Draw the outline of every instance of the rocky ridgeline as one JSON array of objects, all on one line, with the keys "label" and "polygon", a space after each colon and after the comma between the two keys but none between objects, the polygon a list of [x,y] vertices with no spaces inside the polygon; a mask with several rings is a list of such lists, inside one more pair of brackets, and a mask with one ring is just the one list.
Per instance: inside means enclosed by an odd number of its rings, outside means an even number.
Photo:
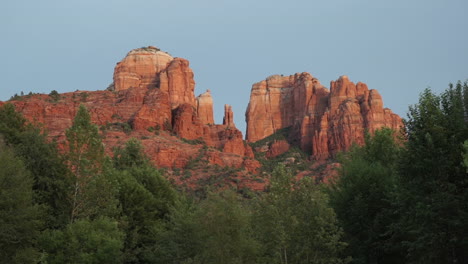
[{"label": "rocky ridgeline", "polygon": [[[60,144],[65,142],[65,132],[71,125],[79,105],[84,104],[90,112],[93,122],[103,128],[107,127],[111,129],[103,129],[104,142],[110,155],[113,147],[121,145],[130,138],[134,137],[142,141],[147,154],[157,166],[168,168],[183,168],[200,153],[200,148],[209,147],[204,156],[209,163],[225,167],[245,168],[248,172],[255,172],[260,165],[253,157],[252,149],[244,142],[242,133],[233,125],[233,115],[230,106],[226,106],[225,120],[224,124],[214,124],[213,111],[213,101],[209,90],[196,98],[194,94],[195,84],[192,71],[187,60],[174,57],[152,46],[130,51],[125,58],[116,65],[113,78],[114,82],[107,91],[78,91],[59,95],[59,100],[54,100],[46,95],[35,95],[22,100],[12,101],[18,111],[22,112],[25,117],[35,123],[42,123],[50,136]],[[112,129],[116,126],[129,127],[124,131]]]},{"label": "rocky ridgeline", "polygon": [[[154,46],[131,50],[115,67],[112,85],[105,91],[79,91],[52,96],[46,95],[32,95],[11,101],[24,116],[34,123],[42,124],[51,139],[56,140],[61,148],[65,146],[65,132],[71,125],[79,105],[84,104],[90,112],[93,122],[101,127],[104,142],[108,153],[112,154],[113,147],[121,145],[133,136],[142,141],[146,153],[155,165],[166,168],[185,168],[195,159],[201,159],[211,165],[244,169],[252,174],[259,171],[260,163],[254,157],[253,149],[243,140],[243,134],[235,127],[231,105],[225,105],[223,124],[214,124],[213,111],[213,99],[209,90],[195,98],[194,91],[194,75],[187,60],[173,57]],[[256,150],[265,152],[265,157],[272,158],[287,152],[294,145],[298,146],[305,152],[311,154],[312,159],[324,160],[343,150],[347,150],[353,143],[363,144],[365,131],[372,132],[383,126],[398,129],[403,125],[400,117],[383,106],[382,98],[376,90],[369,90],[364,83],[352,84],[345,75],[331,82],[330,90],[321,85],[319,81],[307,72],[289,76],[275,75],[253,85],[249,105],[246,112],[247,130],[247,141],[252,143],[266,138],[280,131],[288,131],[287,139],[276,139]],[[261,189],[260,184],[251,188]]]},{"label": "rocky ridgeline", "polygon": [[[247,130],[247,140],[252,143],[265,138],[282,129],[290,128],[287,140],[296,144],[307,153],[311,153],[313,159],[326,159],[341,151],[347,150],[354,143],[363,144],[366,131],[372,132],[379,128],[388,127],[397,130],[403,126],[401,118],[389,109],[383,107],[383,101],[377,90],[369,90],[366,84],[359,82],[355,84],[349,80],[347,76],[341,76],[338,80],[330,82],[330,90],[325,87],[309,73],[300,73],[290,76],[284,76],[274,75],[252,86],[250,101],[246,112]],[[284,153],[287,145],[278,143],[270,145],[269,153]]]}]

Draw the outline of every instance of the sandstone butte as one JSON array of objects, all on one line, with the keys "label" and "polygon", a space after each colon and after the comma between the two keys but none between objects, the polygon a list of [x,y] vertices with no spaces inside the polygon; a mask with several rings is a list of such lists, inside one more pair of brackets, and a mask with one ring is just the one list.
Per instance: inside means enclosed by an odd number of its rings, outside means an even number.
[{"label": "sandstone butte", "polygon": [[[187,60],[173,57],[153,46],[131,50],[122,61],[118,62],[114,70],[113,82],[108,89],[100,91],[78,91],[61,94],[56,98],[43,94],[37,94],[10,101],[32,123],[40,124],[48,134],[51,140],[56,140],[62,149],[66,149],[65,132],[71,125],[80,104],[84,104],[90,112],[93,122],[100,127],[107,153],[111,155],[114,147],[123,145],[131,137],[141,140],[145,152],[156,166],[170,169],[185,168],[193,159],[201,157],[210,164],[245,169],[251,173],[258,172],[260,164],[254,157],[254,152],[247,142],[255,142],[265,138],[282,129],[289,129],[287,140],[275,140],[255,151],[265,152],[267,159],[286,153],[293,144],[298,146],[316,160],[325,160],[340,151],[346,150],[354,143],[363,144],[365,131],[372,132],[381,127],[388,127],[396,130],[403,126],[401,118],[383,106],[382,98],[376,90],[369,90],[364,83],[353,84],[345,75],[331,82],[330,89],[325,88],[318,80],[308,73],[299,73],[289,76],[274,75],[252,86],[249,104],[246,113],[247,128],[246,143],[241,132],[235,127],[231,105],[225,105],[223,124],[214,124],[213,111],[213,99],[209,90],[195,97],[194,92],[195,87],[194,76]],[[243,186],[261,191],[263,185],[245,178],[238,178]],[[328,175],[318,175],[324,179]]]},{"label": "sandstone butte", "polygon": [[[349,80],[347,76],[341,76],[337,81],[332,81],[328,89],[309,73],[298,73],[290,76],[274,75],[252,86],[249,104],[246,113],[247,128],[246,135],[247,142],[256,142],[269,136],[281,129],[289,128],[288,141],[296,144],[314,159],[319,160],[330,158],[338,152],[348,150],[353,143],[363,144],[366,130],[371,133],[380,128],[387,127],[398,131],[403,125],[401,118],[389,109],[383,107],[382,96],[374,89],[369,90],[366,84],[359,82],[355,84]],[[286,152],[289,147],[286,142],[274,142],[266,154],[270,157]]]},{"label": "sandstone butte", "polygon": [[[234,126],[232,109],[227,105],[223,124],[214,124],[213,111],[213,101],[209,90],[197,97],[194,96],[194,75],[187,60],[173,57],[157,48],[150,46],[145,48],[135,49],[129,52],[125,58],[116,65],[113,77],[113,83],[107,90],[97,91],[78,91],[61,94],[55,99],[48,95],[38,94],[11,101],[19,112],[32,122],[43,126],[51,140],[56,140],[62,149],[66,148],[65,139],[65,132],[71,125],[80,104],[84,104],[90,112],[93,123],[100,126],[106,150],[111,156],[113,147],[122,145],[133,136],[143,143],[145,152],[158,167],[169,168],[184,168],[188,162],[203,153],[204,159],[211,164],[216,164],[223,167],[245,168],[249,172],[256,172],[260,165],[254,158],[253,150],[243,139],[242,133]],[[126,132],[115,128],[126,128]]]}]

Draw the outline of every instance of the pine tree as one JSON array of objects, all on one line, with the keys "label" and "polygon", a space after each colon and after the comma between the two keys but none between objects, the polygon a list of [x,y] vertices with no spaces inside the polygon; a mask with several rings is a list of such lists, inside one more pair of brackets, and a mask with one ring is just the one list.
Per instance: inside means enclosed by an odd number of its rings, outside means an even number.
[{"label": "pine tree", "polygon": [[464,165],[466,168],[467,174],[468,172],[468,141],[467,139],[464,143],[464,145],[465,151],[463,155],[464,159],[464,162],[463,160]]},{"label": "pine tree", "polygon": [[145,165],[149,165],[149,161],[143,152],[143,148],[140,142],[136,138],[132,138],[126,142],[123,148],[119,147],[114,149],[114,155],[113,159],[114,167],[119,170],[123,170],[126,169]]},{"label": "pine tree", "polygon": [[174,204],[177,197],[175,191],[167,180],[163,177],[162,173],[150,164],[148,158],[144,155],[141,143],[135,139],[130,139],[123,148],[118,148],[114,150],[113,162],[115,170],[109,171],[110,177],[115,179],[119,190],[118,195],[122,212],[121,218],[122,228],[126,235],[123,251],[125,262],[154,263],[156,259],[160,259],[161,243],[158,238],[163,230],[165,221],[168,216],[169,210]]},{"label": "pine tree", "polygon": [[100,187],[105,192],[104,186],[96,186],[97,181],[106,179],[101,178],[103,168],[105,160],[104,149],[98,130],[97,126],[91,123],[91,118],[89,113],[84,105],[80,105],[72,125],[66,132],[69,152],[68,155],[68,163],[73,175],[73,189],[70,196],[71,206],[70,222],[74,221],[78,218],[88,216],[100,209],[93,210],[93,205],[97,205],[94,199],[105,198],[98,194],[92,193],[99,191]]},{"label": "pine tree", "polygon": [[422,93],[418,104],[410,108],[406,124],[408,132],[408,140],[401,160],[400,175],[401,218],[395,228],[402,234],[406,234],[405,244],[408,249],[408,260],[415,263],[468,263],[468,237],[463,234],[468,234],[468,183],[466,169],[463,165],[464,142],[468,137],[468,122],[465,116],[467,112],[466,96],[467,84],[459,82],[455,87],[451,85],[441,96],[437,96],[428,89]]},{"label": "pine tree", "polygon": [[33,177],[33,199],[34,203],[39,204],[47,211],[46,222],[46,227],[57,227],[64,226],[68,218],[70,206],[66,197],[68,192],[69,184],[69,171],[65,165],[63,159],[58,152],[55,144],[48,142],[46,134],[42,133],[40,129],[28,124],[23,116],[17,112],[12,104],[6,104],[0,108],[0,134],[4,139],[6,144],[11,147],[17,156],[23,160],[24,164]]},{"label": "pine tree", "polygon": [[254,218],[254,225],[258,239],[261,244],[261,257],[257,263],[346,263],[350,260],[342,255],[345,244],[342,240],[343,232],[339,226],[334,210],[329,205],[328,196],[314,183],[307,179],[295,185],[293,175],[287,171],[283,164],[274,169],[268,193],[263,196],[259,202]]},{"label": "pine tree", "polygon": [[25,167],[21,159],[15,156],[13,152],[0,141],[0,242],[0,263],[37,263],[40,254],[36,248],[36,241],[42,226],[41,216],[42,217],[41,207],[33,202],[33,193],[32,189],[33,181],[32,177]]},{"label": "pine tree", "polygon": [[250,212],[244,207],[235,193],[231,191],[224,191],[223,193],[217,194],[209,194],[206,200],[200,202],[200,209],[195,216],[199,228],[197,237],[203,241],[202,247],[198,248],[198,253],[195,258],[196,262],[203,263],[256,263],[257,255],[259,246],[258,242],[254,240],[250,224]]},{"label": "pine tree", "polygon": [[42,263],[60,264],[61,263],[122,263],[123,233],[119,230],[117,221],[104,217],[99,217],[93,220],[87,219],[78,219],[74,222],[67,225],[64,229],[58,230],[47,230],[41,237],[41,244],[45,253],[42,258]]}]

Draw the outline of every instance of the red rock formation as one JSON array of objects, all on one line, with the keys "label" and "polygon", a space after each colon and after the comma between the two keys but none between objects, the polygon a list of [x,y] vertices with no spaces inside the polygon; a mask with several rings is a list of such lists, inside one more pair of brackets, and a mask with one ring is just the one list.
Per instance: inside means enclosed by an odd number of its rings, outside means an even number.
[{"label": "red rock formation", "polygon": [[266,157],[268,158],[272,158],[280,155],[286,152],[290,149],[290,144],[285,140],[275,140],[269,147],[268,151],[266,153]]},{"label": "red rock formation", "polygon": [[284,77],[277,75],[272,76],[263,81],[253,85],[249,105],[246,112],[247,128],[247,139],[250,143],[264,138],[283,128],[292,127],[290,137],[299,143],[301,149],[312,154],[315,159],[327,158],[340,151],[346,150],[354,143],[363,144],[365,130],[372,132],[383,126],[398,130],[402,125],[401,118],[390,110],[383,107],[382,98],[376,90],[368,90],[367,85],[361,83],[353,84],[345,75],[332,82],[330,91],[320,84],[318,80],[307,73],[302,73]]},{"label": "red rock formation", "polygon": [[180,58],[175,58],[164,71],[161,72],[160,77],[160,90],[165,92],[169,94],[169,99],[171,104],[172,110],[176,108],[181,104],[186,103],[196,107],[194,92],[195,85],[194,78],[193,80],[194,75],[191,69],[190,69],[188,60]]},{"label": "red rock formation", "polygon": [[114,87],[116,91],[124,90],[132,87],[135,88],[144,88],[149,89],[159,87],[159,73],[167,68],[168,65],[174,58],[168,54],[161,51],[157,48],[150,46],[146,48],[135,49],[129,52],[123,60],[116,65],[114,72]]},{"label": "red rock formation", "polygon": [[225,126],[230,127],[236,128],[235,127],[234,121],[232,108],[231,106],[226,104],[224,107],[224,112],[223,125],[227,125]]},{"label": "red rock formation", "polygon": [[201,94],[196,98],[197,104],[197,114],[202,124],[214,124],[213,109],[213,101],[211,95],[210,90],[205,91],[207,92]]},{"label": "red rock formation", "polygon": [[[242,156],[253,157],[253,150],[246,144],[244,144],[243,136],[241,132],[237,129],[232,121],[228,124],[218,125],[205,125],[201,123],[194,108],[188,104],[182,104],[174,111],[173,124],[174,124],[173,131],[174,133],[183,138],[191,140],[202,140],[208,146],[218,148],[223,150],[223,152],[236,154]],[[227,111],[228,115],[232,117],[232,112]]]},{"label": "red rock formation", "polygon": [[254,84],[252,88],[250,100],[246,113],[247,127],[247,141],[254,142],[260,140],[272,134],[279,129],[292,126],[296,124],[302,123],[302,119],[308,115],[313,115],[317,112],[322,112],[326,106],[326,101],[323,97],[328,94],[328,90],[319,83],[317,79],[313,77],[308,73],[301,73],[289,76],[284,76],[274,75],[261,82]]},{"label": "red rock formation", "polygon": [[252,149],[244,143],[242,133],[236,129],[232,119],[232,111],[228,112],[229,122],[225,125],[214,125],[212,100],[209,91],[196,99],[194,95],[194,86],[193,73],[186,59],[174,58],[154,47],[133,50],[115,67],[114,78],[114,91],[97,91],[93,92],[83,91],[61,94],[58,101],[47,95],[26,96],[19,101],[12,101],[18,111],[22,112],[26,118],[35,123],[41,123],[51,138],[63,145],[65,141],[65,132],[70,126],[80,104],[84,104],[88,108],[93,122],[102,127],[103,141],[110,155],[114,146],[119,146],[132,137],[142,140],[146,152],[156,165],[169,168],[181,168],[200,153],[198,152],[204,145],[199,142],[204,141],[207,146],[213,147],[204,158],[214,164],[244,168],[251,172],[256,171],[260,165],[257,160],[252,160],[253,154]]},{"label": "red rock formation", "polygon": [[203,137],[203,126],[197,116],[195,109],[189,104],[182,104],[176,109],[174,114],[173,129],[174,133],[183,138],[191,140],[198,139]]},{"label": "red rock formation", "polygon": [[170,107],[169,100],[167,93],[162,92],[158,89],[149,90],[143,100],[141,108],[135,113],[133,120],[133,129],[140,130],[152,128],[164,128],[165,124],[167,124],[171,122],[172,115]]},{"label": "red rock formation", "polygon": [[246,154],[246,145],[244,145],[243,137],[241,132],[236,129],[228,128],[219,132],[218,134],[221,141],[225,141],[223,148],[223,152],[231,153],[243,156]]},{"label": "red rock formation", "polygon": [[176,108],[181,104],[186,103],[195,106],[194,88],[195,84],[193,77],[194,75],[187,60],[180,58],[175,58],[155,47],[150,46],[146,48],[135,49],[129,52],[125,58],[116,65],[114,72],[114,90],[119,91],[131,88],[148,89],[158,88],[162,91],[166,92],[169,96],[169,101],[172,109]]}]

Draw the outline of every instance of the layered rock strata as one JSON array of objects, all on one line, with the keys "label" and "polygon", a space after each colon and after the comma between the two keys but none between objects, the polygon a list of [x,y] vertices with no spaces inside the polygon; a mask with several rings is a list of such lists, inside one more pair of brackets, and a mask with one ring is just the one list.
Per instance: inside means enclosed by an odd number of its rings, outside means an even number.
[{"label": "layered rock strata", "polygon": [[247,130],[247,141],[255,142],[273,134],[278,130],[291,127],[289,140],[298,144],[301,149],[312,154],[313,159],[323,159],[328,158],[340,151],[347,150],[353,143],[363,144],[366,130],[371,133],[380,128],[387,127],[397,130],[403,126],[401,118],[389,109],[383,107],[383,101],[377,90],[369,90],[366,84],[359,82],[355,84],[349,80],[347,76],[342,76],[337,80],[331,82],[330,90],[325,87],[309,73],[300,73],[289,76],[274,75],[252,86],[249,104],[246,112]]},{"label": "layered rock strata", "polygon": [[230,127],[235,128],[234,119],[234,115],[232,110],[232,106],[228,105],[225,105],[224,108],[224,112],[223,125],[225,125],[228,127]]},{"label": "layered rock strata", "polygon": [[[70,127],[79,105],[84,104],[90,112],[92,121],[101,127],[104,142],[109,154],[114,146],[122,144],[131,137],[141,138],[147,153],[157,166],[172,168],[181,168],[197,155],[203,145],[211,148],[203,159],[221,166],[242,167],[253,173],[260,165],[256,160],[252,160],[253,151],[243,140],[242,133],[236,129],[232,119],[232,111],[228,113],[227,124],[215,125],[213,117],[213,102],[209,90],[195,99],[194,92],[194,76],[187,60],[173,57],[155,47],[150,47],[131,50],[115,67],[113,88],[105,91],[80,91],[62,94],[55,99],[47,95],[33,95],[24,100],[12,101],[18,111],[22,112],[25,117],[35,123],[41,123],[52,139],[64,144],[66,130]],[[189,141],[184,142],[181,138]]]},{"label": "layered rock strata", "polygon": [[200,118],[200,121],[204,124],[214,124],[213,103],[213,101],[210,90],[205,91],[207,92],[201,94],[196,98],[197,106],[197,114]]}]

